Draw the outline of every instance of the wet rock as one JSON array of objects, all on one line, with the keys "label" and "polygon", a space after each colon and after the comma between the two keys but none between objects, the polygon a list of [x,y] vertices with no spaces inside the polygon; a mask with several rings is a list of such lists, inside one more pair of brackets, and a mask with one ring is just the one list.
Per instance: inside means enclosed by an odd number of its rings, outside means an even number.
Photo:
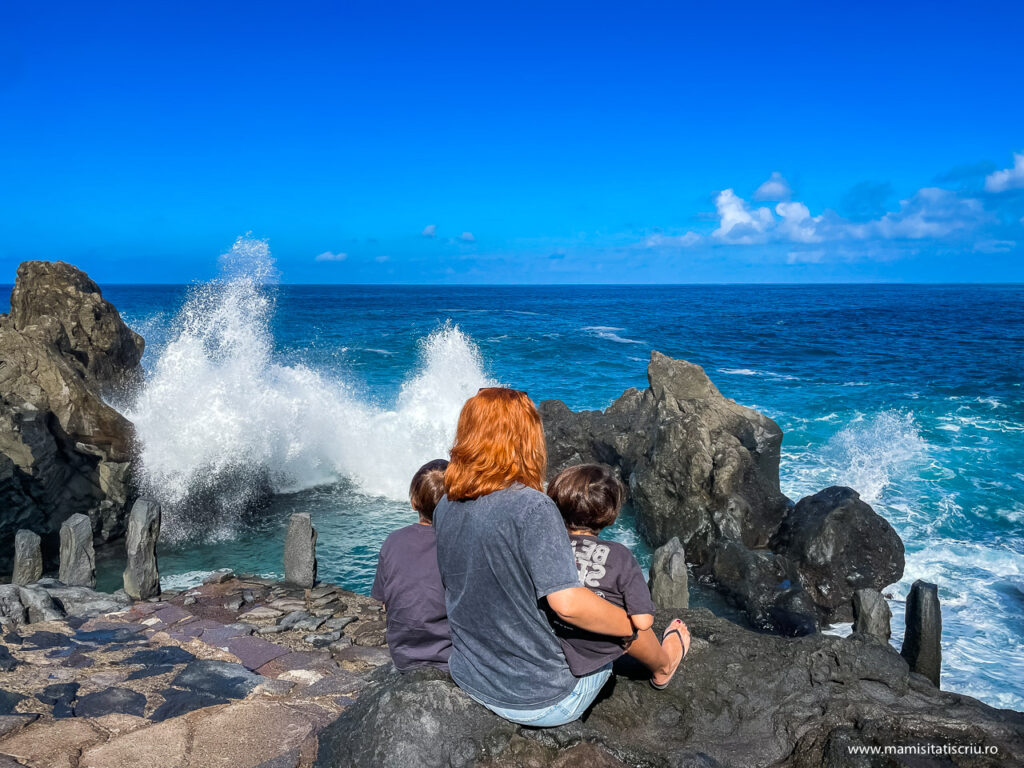
[{"label": "wet rock", "polygon": [[14,562],[11,583],[18,585],[25,585],[33,583],[42,577],[43,566],[40,537],[32,531],[25,529],[18,531],[15,537]]},{"label": "wet rock", "polygon": [[114,687],[89,694],[80,698],[74,706],[74,716],[79,717],[98,717],[115,713],[143,716],[146,705],[146,697],[142,694],[123,688]]},{"label": "wet rock", "polygon": [[285,581],[290,584],[307,588],[313,588],[317,575],[316,545],[317,531],[312,525],[309,513],[295,513],[290,517],[284,552]]},{"label": "wet rock", "polygon": [[852,607],[854,623],[852,631],[875,637],[883,642],[888,643],[891,635],[891,611],[886,600],[878,591],[870,589],[859,589],[854,593]]},{"label": "wet rock", "polygon": [[[665,691],[653,691],[643,674],[623,661],[615,678],[584,719],[560,728],[537,730],[514,726],[473,702],[440,671],[423,669],[401,674],[387,666],[372,673],[356,701],[320,734],[317,764],[320,768],[408,765],[468,766],[573,765],[571,750],[583,746],[594,751],[583,765],[616,764],[654,766],[786,766],[790,768],[835,768],[851,765],[849,749],[897,744],[983,744],[997,747],[1000,761],[1010,764],[1024,763],[1024,714],[991,708],[969,697],[939,691],[910,672],[894,649],[863,636],[840,638],[819,634],[794,640],[754,633],[703,611],[688,611],[684,615],[695,641],[685,665]],[[987,765],[969,756],[949,758],[952,765]],[[527,749],[539,749],[528,762],[517,759]],[[672,614],[659,612],[657,626],[662,627]]]},{"label": "wet rock", "polygon": [[941,639],[942,625],[941,612],[936,585],[918,579],[912,586],[906,602],[906,625],[901,654],[907,661],[912,671],[924,675],[937,687],[939,687],[941,666]]},{"label": "wet rock", "polygon": [[100,539],[108,540],[122,534],[126,503],[133,491],[129,466],[135,438],[131,424],[105,402],[104,395],[125,393],[141,380],[142,338],[130,331],[87,275],[65,263],[24,262],[19,268],[8,315],[0,315],[0,389],[5,395],[0,401],[0,507],[8,513],[0,518],[0,571],[8,571],[11,564],[11,543],[17,528],[31,528],[43,537],[44,551],[56,549],[57,532],[62,522],[73,514],[88,514]]},{"label": "wet rock", "polygon": [[858,589],[868,588],[879,590],[901,579],[904,567],[904,546],[894,529],[850,488],[834,486],[801,500],[786,517],[773,540],[773,550],[791,559],[796,565],[805,588],[827,622],[852,620],[852,595]]},{"label": "wet rock", "polygon": [[673,537],[670,541],[655,551],[652,560],[649,584],[653,601],[658,607],[668,610],[688,609],[689,605],[688,574],[683,546],[677,537]]},{"label": "wet rock", "polygon": [[134,600],[144,600],[161,595],[156,549],[161,527],[161,505],[156,502],[139,498],[134,504],[128,519],[127,547],[127,563],[123,577],[125,592]]},{"label": "wet rock", "polygon": [[60,528],[60,558],[59,581],[70,586],[84,586],[92,588],[96,585],[95,566],[95,556],[93,545],[92,523],[85,514],[75,514],[68,518]]},{"label": "wet rock", "polygon": [[198,660],[188,664],[184,670],[172,681],[172,685],[199,693],[218,697],[243,698],[264,679],[240,664],[213,660]]}]

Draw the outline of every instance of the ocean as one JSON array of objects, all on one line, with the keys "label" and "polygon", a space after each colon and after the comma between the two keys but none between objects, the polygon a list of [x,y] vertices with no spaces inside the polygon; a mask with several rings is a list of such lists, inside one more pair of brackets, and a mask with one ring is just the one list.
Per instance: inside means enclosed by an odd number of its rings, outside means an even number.
[{"label": "ocean", "polygon": [[[1024,285],[844,285],[545,287],[265,286],[261,272],[240,270],[211,283],[191,286],[104,286],[104,294],[146,340],[147,385],[135,402],[117,404],[139,427],[146,490],[166,503],[160,565],[165,587],[190,585],[217,566],[279,576],[287,515],[308,510],[319,530],[320,577],[368,593],[378,547],[389,531],[415,521],[405,499],[409,477],[423,461],[445,455],[461,403],[485,383],[498,383],[526,390],[535,401],[558,397],[574,409],[605,408],[628,387],[646,387],[646,365],[652,349],[702,365],[724,394],[773,417],[784,430],[781,487],[794,500],[832,484],[849,485],[894,525],[907,546],[906,574],[888,593],[893,610],[894,645],[902,639],[904,597],[916,578],[938,583],[943,612],[943,686],[1000,706],[1024,710]],[[644,562],[651,555],[627,511],[609,535],[632,546]],[[100,557],[101,586],[116,589],[123,566],[115,549]]]}]

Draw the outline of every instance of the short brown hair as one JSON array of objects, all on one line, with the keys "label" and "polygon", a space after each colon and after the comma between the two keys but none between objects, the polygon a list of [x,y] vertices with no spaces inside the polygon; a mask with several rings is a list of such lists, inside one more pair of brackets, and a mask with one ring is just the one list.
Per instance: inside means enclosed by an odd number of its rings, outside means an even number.
[{"label": "short brown hair", "polygon": [[409,494],[412,507],[423,517],[432,522],[433,513],[437,504],[444,494],[444,474],[449,462],[443,459],[437,459],[424,464],[415,474],[411,482]]},{"label": "short brown hair", "polygon": [[625,498],[625,488],[610,466],[602,464],[585,464],[566,468],[555,477],[548,486],[547,493],[559,509],[567,528],[586,530],[596,533],[615,522]]},{"label": "short brown hair", "polygon": [[525,392],[499,387],[481,389],[464,404],[458,421],[455,440],[450,453],[451,462],[445,474],[445,489],[449,499],[455,501],[477,498],[518,483],[541,491],[546,468],[546,447],[541,419],[535,405]]}]

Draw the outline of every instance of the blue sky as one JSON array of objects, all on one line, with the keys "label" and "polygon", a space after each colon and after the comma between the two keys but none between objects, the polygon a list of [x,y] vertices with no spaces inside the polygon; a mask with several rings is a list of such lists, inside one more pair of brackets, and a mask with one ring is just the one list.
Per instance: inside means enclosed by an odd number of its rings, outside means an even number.
[{"label": "blue sky", "polygon": [[20,260],[61,258],[80,265],[101,282],[187,282],[215,275],[219,255],[246,231],[268,240],[285,282],[442,282],[458,283],[964,281],[1024,281],[1024,59],[1015,36],[1024,21],[1024,6],[1014,3],[925,4],[681,3],[349,4],[351,3],[8,3],[0,23],[0,269],[9,283]]}]

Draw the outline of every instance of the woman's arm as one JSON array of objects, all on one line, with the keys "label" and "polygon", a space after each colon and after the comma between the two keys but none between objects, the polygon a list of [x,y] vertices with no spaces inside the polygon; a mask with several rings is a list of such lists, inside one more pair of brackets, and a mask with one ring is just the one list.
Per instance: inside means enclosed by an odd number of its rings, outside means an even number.
[{"label": "woman's arm", "polygon": [[585,587],[574,587],[554,592],[547,596],[548,604],[560,619],[571,625],[596,633],[620,637],[631,637],[634,631],[632,623],[624,610],[595,594]]}]

